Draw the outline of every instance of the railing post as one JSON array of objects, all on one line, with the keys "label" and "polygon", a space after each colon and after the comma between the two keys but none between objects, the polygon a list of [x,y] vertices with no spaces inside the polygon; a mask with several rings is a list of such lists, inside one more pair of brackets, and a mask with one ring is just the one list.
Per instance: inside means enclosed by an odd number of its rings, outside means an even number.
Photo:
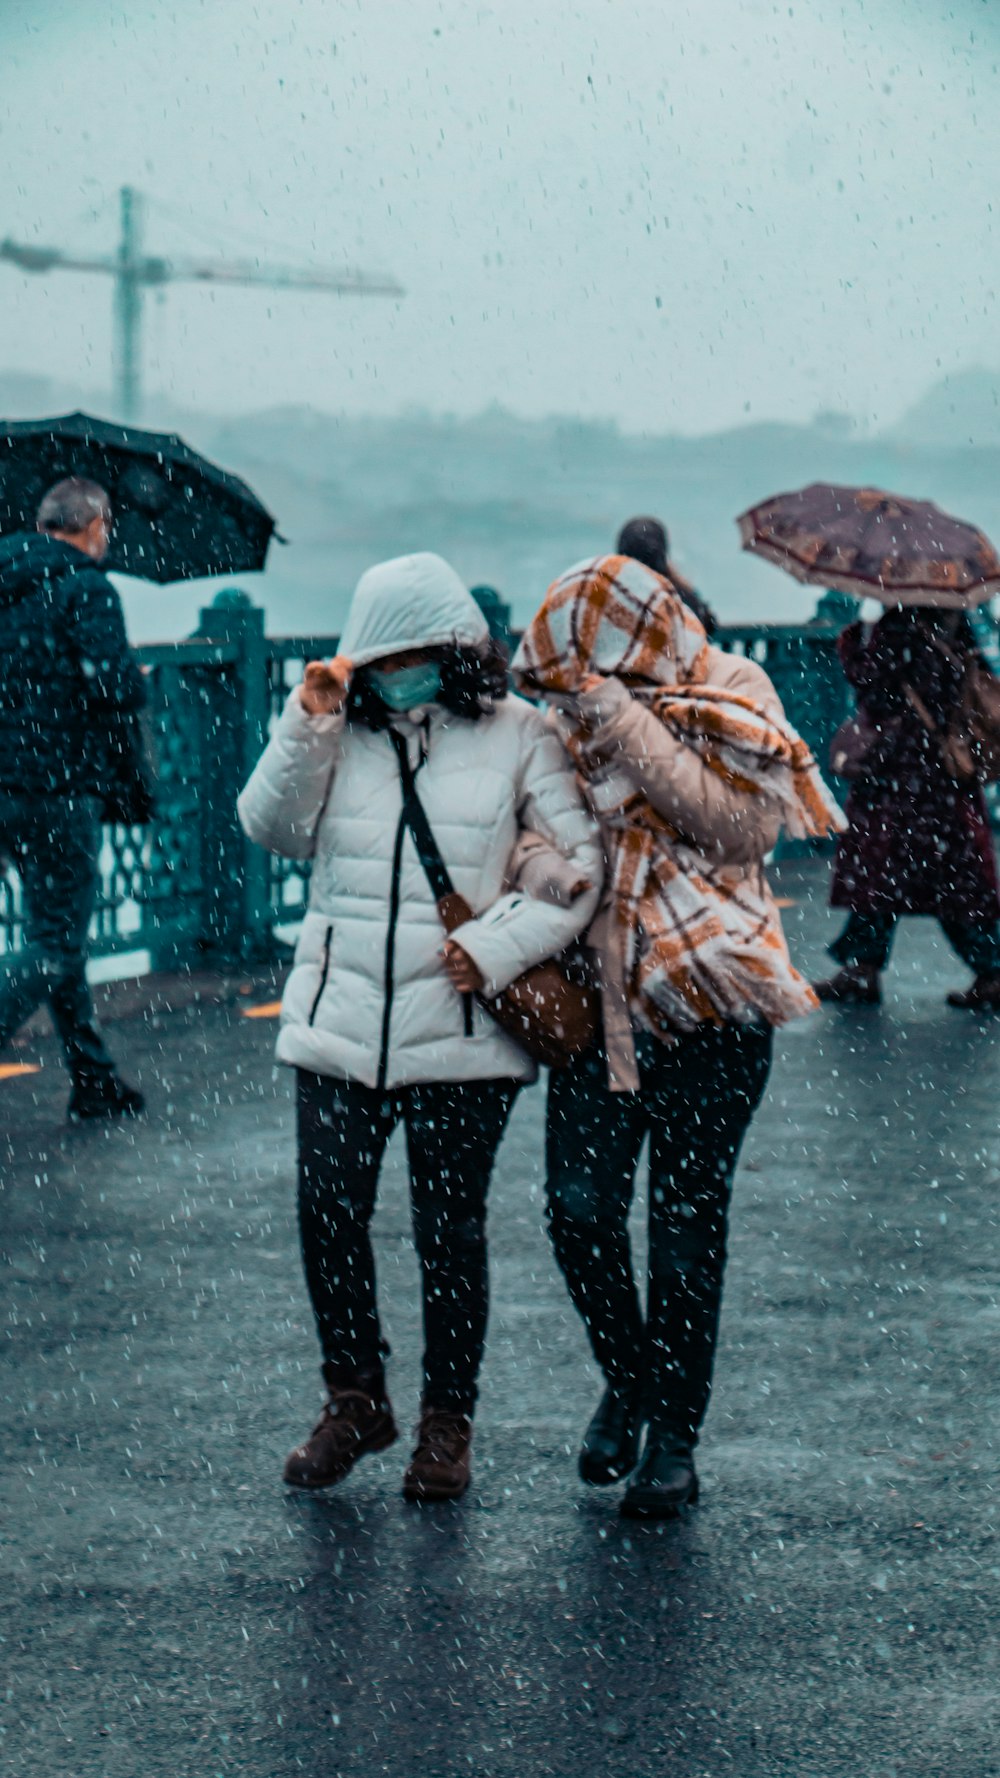
[{"label": "railing post", "polygon": [[237,648],[236,660],[209,674],[203,736],[201,797],[203,914],[201,948],[214,962],[234,964],[268,958],[274,951],[269,888],[269,862],[266,855],[245,838],[236,815],[236,799],[266,743],[268,716],[267,646],[264,613],[245,592],[226,588],[201,613],[197,636]]},{"label": "railing post", "polygon": [[813,618],[809,621],[810,627],[821,626],[835,628],[838,634],[857,619],[862,607],[861,599],[847,592],[836,589],[827,589],[818,600]]},{"label": "railing post", "polygon": [[505,601],[497,590],[482,583],[471,588],[471,594],[479,606],[486,620],[493,640],[500,642],[511,656],[514,651],[514,641],[511,623],[511,608],[509,602]]}]

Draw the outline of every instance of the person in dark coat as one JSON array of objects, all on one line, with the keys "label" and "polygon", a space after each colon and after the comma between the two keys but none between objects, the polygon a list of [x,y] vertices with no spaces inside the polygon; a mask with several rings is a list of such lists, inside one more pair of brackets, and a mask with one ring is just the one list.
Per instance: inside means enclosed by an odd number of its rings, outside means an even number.
[{"label": "person in dark coat", "polygon": [[[880,998],[880,974],[887,966],[897,920],[902,915],[931,915],[937,919],[955,950],[975,974],[969,990],[948,994],[950,1005],[972,1009],[1000,1009],[1000,896],[992,835],[982,789],[977,783],[960,783],[945,770],[938,737],[948,729],[961,696],[967,660],[976,645],[969,622],[962,614],[909,606],[889,610],[865,637],[861,623],[851,624],[840,637],[839,655],[862,712],[879,732],[847,803],[848,828],[839,841],[831,893],[832,906],[849,910],[847,925],[829,951],[842,967],[834,977],[815,985],[821,1000],[876,1004]],[[918,710],[907,687],[924,708]]]},{"label": "person in dark coat", "polygon": [[669,536],[666,528],[660,520],[647,516],[633,518],[626,522],[619,533],[616,546],[617,553],[638,561],[669,580],[672,586],[683,602],[698,618],[710,640],[718,628],[718,620],[709,605],[672,564],[669,557]]},{"label": "person in dark coat", "polygon": [[40,504],[37,530],[0,538],[0,852],[19,872],[23,894],[25,945],[0,961],[0,1051],[41,1002],[47,999],[73,1081],[68,1113],[81,1118],[134,1114],[143,1109],[142,1095],[119,1078],[97,1023],[85,974],[87,934],[97,897],[102,799],[107,790],[112,729],[126,714],[140,710],[145,700],[143,677],[128,645],[119,596],[98,565],[108,550],[112,514],[107,494],[95,483],[72,477],[53,486]]}]

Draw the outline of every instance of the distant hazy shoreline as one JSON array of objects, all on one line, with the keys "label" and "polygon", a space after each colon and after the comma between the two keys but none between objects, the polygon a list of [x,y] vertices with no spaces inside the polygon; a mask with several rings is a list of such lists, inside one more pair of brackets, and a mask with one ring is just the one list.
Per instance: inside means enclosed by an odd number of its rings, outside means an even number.
[{"label": "distant hazy shoreline", "polygon": [[[860,435],[840,415],[823,416],[807,427],[760,421],[719,433],[691,437],[624,434],[611,421],[525,420],[493,408],[471,419],[411,413],[384,419],[326,415],[307,408],[282,408],[228,418],[150,410],[147,424],[182,429],[192,442],[247,478],[275,513],[291,547],[273,546],[267,574],[239,582],[266,608],[271,633],[338,628],[357,575],[373,560],[418,548],[437,548],[470,581],[494,584],[512,604],[516,620],[526,619],[550,580],[573,560],[609,547],[623,518],[647,510],[668,520],[678,562],[726,620],[796,620],[810,615],[815,598],[775,569],[741,555],[733,522],[737,512],[768,492],[817,478],[880,485],[931,498],[980,524],[1000,541],[1000,377],[972,372],[935,387],[890,435]],[[123,590],[134,640],[166,639],[187,633],[215,589],[211,583],[157,589],[130,582]],[[65,411],[88,397],[32,378],[0,373],[0,411],[8,415]]]}]

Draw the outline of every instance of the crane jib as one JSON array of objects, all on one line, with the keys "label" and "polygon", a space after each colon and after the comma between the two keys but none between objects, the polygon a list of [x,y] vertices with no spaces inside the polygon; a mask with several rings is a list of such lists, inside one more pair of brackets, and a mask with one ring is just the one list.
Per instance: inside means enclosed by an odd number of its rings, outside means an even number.
[{"label": "crane jib", "polygon": [[141,404],[140,339],[143,290],[178,282],[224,284],[234,286],[297,290],[345,296],[402,298],[406,291],[391,275],[372,274],[353,268],[331,269],[260,264],[256,261],[179,258],[146,255],[142,249],[143,195],[131,186],[120,191],[120,233],[116,252],[106,255],[76,255],[57,248],[5,239],[0,244],[0,258],[28,274],[40,275],[55,271],[97,273],[115,280],[115,394],[119,417],[126,422],[139,421]]}]

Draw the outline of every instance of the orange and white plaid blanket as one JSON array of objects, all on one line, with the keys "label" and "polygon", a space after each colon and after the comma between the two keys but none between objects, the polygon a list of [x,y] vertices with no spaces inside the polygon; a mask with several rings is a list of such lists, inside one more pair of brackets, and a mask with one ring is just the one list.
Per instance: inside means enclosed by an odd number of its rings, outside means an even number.
[{"label": "orange and white plaid blanket", "polygon": [[708,682],[711,657],[704,630],[663,578],[632,559],[612,556],[578,564],[553,584],[512,662],[516,681],[528,694],[543,694],[555,707],[557,725],[586,783],[604,831],[614,912],[622,927],[628,1001],[641,1021],[665,1037],[703,1023],[760,1017],[777,1026],[816,1007],[814,992],[791,963],[777,909],[761,866],[715,864],[684,839],[619,772],[589,749],[589,733],[574,715],[575,699],[611,675],[621,679],[682,745],[696,751],[705,766],[749,799],[772,798],[781,808],[786,828],[795,837],[819,836],[842,829],[844,822],[809,749],[791,725],[756,702]]}]

